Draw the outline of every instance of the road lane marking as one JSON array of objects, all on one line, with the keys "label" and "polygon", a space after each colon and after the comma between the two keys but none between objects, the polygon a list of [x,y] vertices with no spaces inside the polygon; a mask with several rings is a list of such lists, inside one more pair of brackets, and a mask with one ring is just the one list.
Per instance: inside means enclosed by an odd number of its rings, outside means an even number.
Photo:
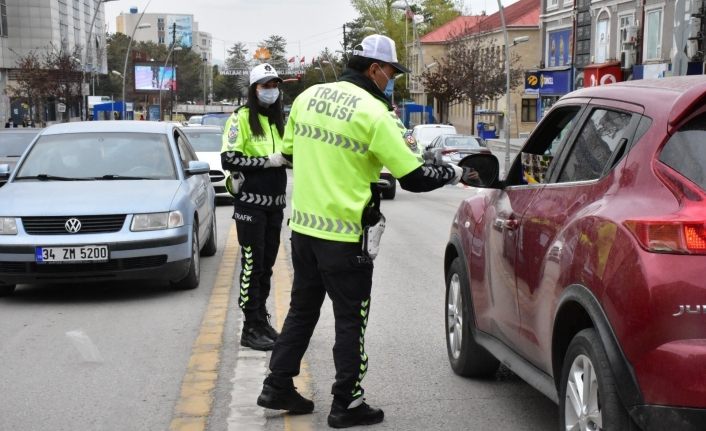
[{"label": "road lane marking", "polygon": [[[273,276],[275,284],[275,306],[276,324],[277,328],[281,329],[284,323],[289,307],[292,285],[292,278],[289,265],[290,259],[281,243],[280,247],[273,271]],[[284,431],[310,431],[314,429],[312,414],[304,415],[292,415],[284,414]],[[306,398],[313,399],[311,377],[308,371],[308,363],[303,359],[300,366],[300,375],[294,378],[294,384],[298,391]]]},{"label": "road lane marking", "polygon": [[208,305],[201,324],[200,332],[192,347],[192,353],[188,363],[187,370],[182,382],[180,397],[176,404],[170,426],[170,431],[204,431],[213,406],[213,392],[216,386],[225,324],[229,308],[229,301],[238,253],[236,228],[233,224],[229,232],[222,258]]}]

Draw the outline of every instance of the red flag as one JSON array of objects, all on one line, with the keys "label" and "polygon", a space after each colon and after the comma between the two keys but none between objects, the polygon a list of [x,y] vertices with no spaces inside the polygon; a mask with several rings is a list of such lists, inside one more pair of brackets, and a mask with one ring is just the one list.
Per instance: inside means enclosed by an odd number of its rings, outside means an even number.
[{"label": "red flag", "polygon": [[288,61],[290,63],[294,63],[295,61],[295,57],[291,57]]},{"label": "red flag", "polygon": [[412,10],[408,6],[405,11],[406,17],[409,20],[413,20],[414,18],[414,14]]},{"label": "red flag", "polygon": [[305,57],[301,57],[300,62],[302,64],[306,63],[305,62]]}]

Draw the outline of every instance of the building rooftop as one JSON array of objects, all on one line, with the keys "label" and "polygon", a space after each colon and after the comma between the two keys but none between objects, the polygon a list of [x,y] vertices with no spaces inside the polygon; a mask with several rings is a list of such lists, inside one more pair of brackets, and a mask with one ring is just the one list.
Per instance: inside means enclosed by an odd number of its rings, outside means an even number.
[{"label": "building rooftop", "polygon": [[[497,12],[491,15],[486,15],[461,16],[426,34],[420,38],[421,43],[433,44],[434,43],[443,43],[461,35],[468,35],[495,31],[501,29],[502,25],[500,14],[501,13]],[[539,0],[521,0],[504,8],[505,19],[507,28],[518,27],[538,26],[541,5]]]}]

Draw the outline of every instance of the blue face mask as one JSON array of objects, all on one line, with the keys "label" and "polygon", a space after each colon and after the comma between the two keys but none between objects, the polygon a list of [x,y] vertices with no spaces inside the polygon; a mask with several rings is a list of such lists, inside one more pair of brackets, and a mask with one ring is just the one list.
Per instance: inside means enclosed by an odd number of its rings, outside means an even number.
[{"label": "blue face mask", "polygon": [[395,79],[394,78],[390,79],[389,79],[384,91],[385,96],[389,99],[392,97],[394,89],[394,83]]}]

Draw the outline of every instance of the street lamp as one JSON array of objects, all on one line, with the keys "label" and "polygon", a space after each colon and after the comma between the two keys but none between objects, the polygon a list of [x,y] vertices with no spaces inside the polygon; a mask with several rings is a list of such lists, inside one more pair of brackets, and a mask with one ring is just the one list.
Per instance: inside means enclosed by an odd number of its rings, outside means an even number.
[{"label": "street lamp", "polygon": [[[82,88],[81,88],[83,100],[83,111],[84,111],[82,119],[85,120],[88,118],[87,102],[86,95],[84,95],[84,89],[86,85],[86,74],[85,68],[87,63],[88,53],[88,49],[91,45],[91,41],[96,18],[102,4],[113,1],[118,1],[116,0],[97,0],[97,4],[95,5],[95,9],[91,20],[84,50],[82,66]],[[94,57],[91,72],[93,73],[94,68],[95,56]]]},{"label": "street lamp", "polygon": [[502,5],[501,0],[497,0],[504,39],[505,47],[505,63],[506,85],[506,104],[505,127],[505,137],[506,141],[505,148],[505,170],[506,172],[510,164],[510,129],[511,122],[510,115],[511,105],[510,82],[510,47],[529,40],[529,36],[521,36],[514,39],[512,44],[509,43],[509,39],[506,24],[504,13],[504,8]]},{"label": "street lamp", "polygon": [[[314,69],[319,70],[321,72],[323,81],[324,83],[328,82],[326,80],[325,74],[322,67],[320,65],[320,61],[318,67],[314,67]],[[317,61],[318,63],[318,60]]]},{"label": "street lamp", "polygon": [[122,119],[124,119],[126,110],[125,90],[127,70],[127,65],[133,39],[137,29],[150,28],[152,24],[140,24],[145,12],[151,1],[152,0],[148,0],[148,1],[139,17],[130,37],[128,47],[126,53],[124,64],[123,74],[122,91],[122,101],[123,105],[122,114]]},{"label": "street lamp", "polygon": [[[159,100],[160,122],[162,119],[162,99],[163,81],[164,73],[160,74],[159,91]],[[181,45],[172,44],[172,46],[167,56],[164,66],[165,72],[171,55],[173,51],[179,51],[183,49]],[[174,80],[176,77],[176,69],[172,68],[173,78]],[[174,84],[174,82],[170,83],[170,89]]]},{"label": "street lamp", "polygon": [[331,68],[333,72],[335,80],[337,81],[338,80],[336,71],[332,62],[328,60],[325,60],[320,63],[327,64],[331,67]]}]

